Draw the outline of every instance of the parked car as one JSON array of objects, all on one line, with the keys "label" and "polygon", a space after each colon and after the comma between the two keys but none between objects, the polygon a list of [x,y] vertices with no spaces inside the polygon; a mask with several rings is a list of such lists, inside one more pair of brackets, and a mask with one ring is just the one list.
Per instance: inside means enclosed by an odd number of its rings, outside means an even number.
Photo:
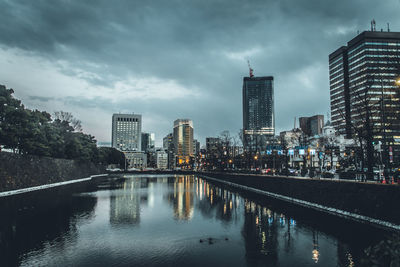
[{"label": "parked car", "polygon": [[273,169],[269,168],[267,169],[262,169],[260,170],[261,174],[272,174],[273,173]]}]

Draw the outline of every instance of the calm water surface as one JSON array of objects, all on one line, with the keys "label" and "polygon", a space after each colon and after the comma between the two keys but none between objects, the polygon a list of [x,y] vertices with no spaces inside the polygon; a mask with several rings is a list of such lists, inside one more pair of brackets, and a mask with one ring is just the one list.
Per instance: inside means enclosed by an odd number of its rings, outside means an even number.
[{"label": "calm water surface", "polygon": [[231,191],[194,176],[121,176],[110,178],[98,187],[98,191],[78,194],[73,196],[69,204],[47,214],[35,215],[28,218],[11,218],[10,222],[2,224],[0,230],[0,266],[175,266],[358,266],[366,256],[365,249],[381,241],[390,239],[390,234],[373,228],[341,221],[305,210],[240,192]]}]

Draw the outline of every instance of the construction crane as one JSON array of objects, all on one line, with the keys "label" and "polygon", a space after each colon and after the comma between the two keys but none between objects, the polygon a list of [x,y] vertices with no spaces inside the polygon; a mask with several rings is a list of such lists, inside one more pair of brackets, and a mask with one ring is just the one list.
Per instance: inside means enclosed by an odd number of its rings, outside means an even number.
[{"label": "construction crane", "polygon": [[250,78],[254,77],[253,70],[250,65],[250,63],[248,59],[247,61],[249,69],[249,72]]}]

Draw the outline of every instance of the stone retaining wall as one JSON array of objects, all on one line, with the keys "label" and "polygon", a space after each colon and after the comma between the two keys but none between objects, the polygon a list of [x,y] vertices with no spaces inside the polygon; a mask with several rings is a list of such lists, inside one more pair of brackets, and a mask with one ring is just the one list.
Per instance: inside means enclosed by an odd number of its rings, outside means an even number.
[{"label": "stone retaining wall", "polygon": [[5,152],[0,152],[0,192],[15,190],[30,187],[61,182],[87,177],[97,174],[104,173],[103,168],[97,166],[90,162],[80,162],[73,160],[52,158],[48,157],[41,157],[29,155],[22,155]]},{"label": "stone retaining wall", "polygon": [[388,185],[365,183],[331,180],[303,179],[273,176],[249,175],[214,173],[198,173],[199,175],[203,174],[207,176],[227,181],[286,196],[299,199],[326,206],[378,219],[400,224],[400,185]]}]

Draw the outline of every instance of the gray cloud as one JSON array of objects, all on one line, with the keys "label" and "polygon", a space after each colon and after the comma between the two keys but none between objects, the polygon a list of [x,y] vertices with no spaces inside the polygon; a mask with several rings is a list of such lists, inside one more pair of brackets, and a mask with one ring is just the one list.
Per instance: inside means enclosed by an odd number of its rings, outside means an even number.
[{"label": "gray cloud", "polygon": [[52,97],[36,96],[29,96],[29,99],[33,101],[48,102],[52,100],[54,100],[54,98]]},{"label": "gray cloud", "polygon": [[[66,75],[86,80],[90,85],[113,89],[117,83],[135,77],[154,77],[158,79],[175,81],[181,87],[197,91],[199,96],[170,100],[152,99],[124,99],[123,95],[116,103],[98,94],[88,98],[76,96],[64,99],[66,105],[91,108],[102,107],[110,113],[126,110],[130,110],[163,120],[159,129],[145,129],[161,135],[166,134],[173,120],[179,117],[188,117],[194,120],[198,137],[203,138],[208,135],[214,135],[226,129],[236,133],[242,124],[241,105],[241,95],[242,77],[247,75],[246,57],[250,59],[257,75],[275,75],[276,124],[279,131],[292,127],[294,117],[317,114],[326,114],[329,108],[328,55],[356,35],[357,31],[367,30],[372,17],[378,22],[378,27],[385,28],[390,21],[392,30],[400,31],[398,16],[400,2],[396,0],[381,2],[360,0],[346,1],[321,0],[241,1],[237,0],[215,1],[88,1],[17,1],[5,0],[0,3],[0,46],[4,48],[17,48],[54,63],[58,70]],[[38,88],[34,95],[42,97]]]}]

